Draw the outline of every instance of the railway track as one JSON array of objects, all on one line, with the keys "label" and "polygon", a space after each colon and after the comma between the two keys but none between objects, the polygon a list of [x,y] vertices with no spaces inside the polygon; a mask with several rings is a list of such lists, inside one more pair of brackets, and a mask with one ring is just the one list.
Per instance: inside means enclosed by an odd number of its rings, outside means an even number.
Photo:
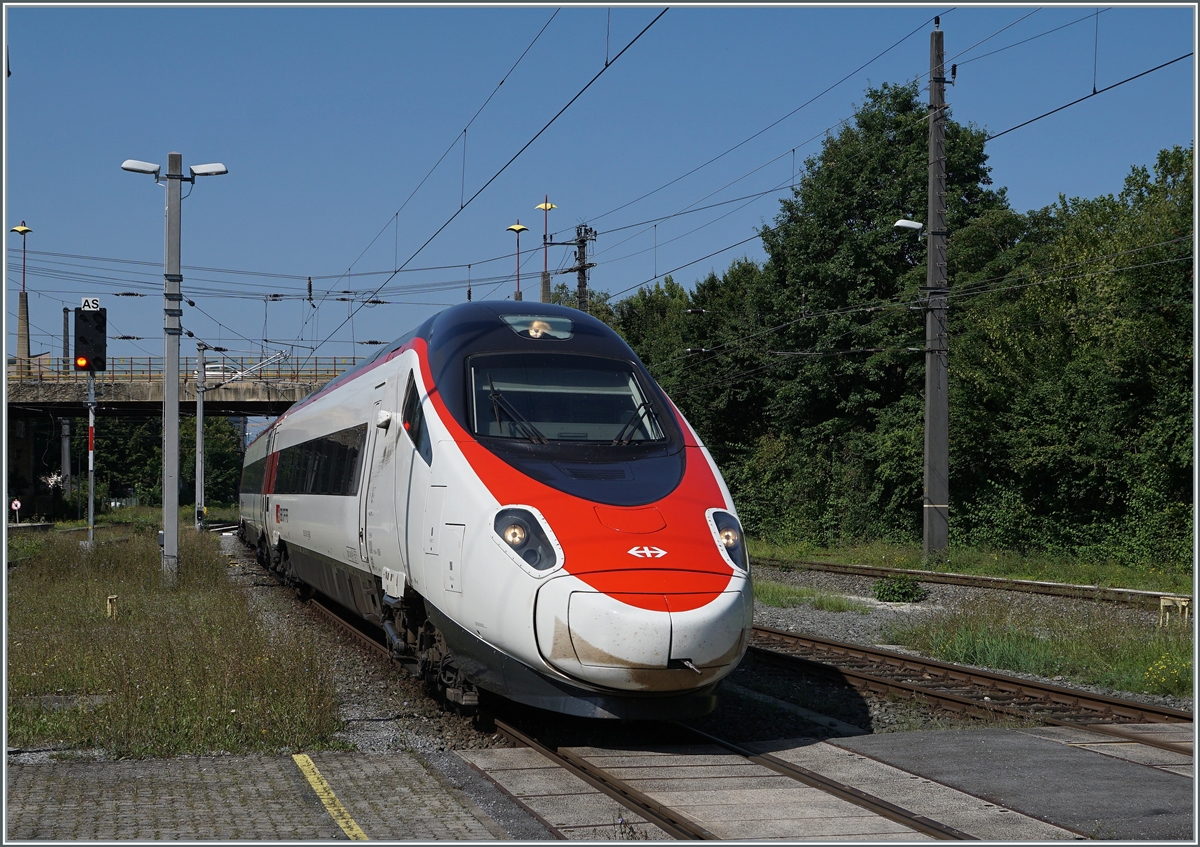
[{"label": "railway track", "polygon": [[[791,670],[831,678],[870,694],[918,697],[938,708],[987,720],[1006,715],[1049,725],[1074,727],[1192,756],[1192,747],[1123,729],[1124,724],[1193,723],[1192,713],[1013,677],[998,673],[935,661],[887,650],[812,637],[756,625],[750,650],[759,658]],[[307,601],[310,608],[372,650],[390,657],[381,634],[370,630],[370,624],[346,619],[336,609],[334,604],[318,595]]]},{"label": "railway track", "polygon": [[[520,746],[530,747],[630,810],[640,815],[678,840],[721,840],[719,837],[685,815],[656,800],[569,748],[556,747],[538,740],[533,733],[520,729],[511,722],[495,719],[495,727],[502,735]],[[972,836],[870,794],[769,754],[757,754],[738,745],[679,724],[673,724],[674,729],[692,736],[700,743],[724,748],[745,762],[761,766],[860,807],[916,831],[940,840],[977,840]],[[310,608],[372,650],[386,656],[390,652],[380,639],[365,631],[357,623],[344,618],[326,602],[314,598],[308,601]]]},{"label": "railway track", "polygon": [[1002,674],[916,657],[888,650],[818,638],[756,625],[751,648],[757,657],[794,670],[838,679],[856,689],[879,695],[896,694],[919,697],[937,707],[987,719],[1002,715],[1032,719],[1051,725],[1077,727],[1191,755],[1192,750],[1171,742],[1160,742],[1122,729],[1122,724],[1171,723],[1193,723],[1191,713],[1008,676]]},{"label": "railway track", "polygon": [[[718,836],[681,812],[654,799],[569,747],[556,747],[538,740],[535,735],[505,721],[495,720],[497,730],[518,745],[530,747],[612,799],[641,816],[678,840],[721,840]],[[814,788],[938,840],[978,840],[973,836],[865,792],[769,754],[757,754],[738,745],[680,724],[671,724],[673,729],[691,736],[696,743],[726,750],[737,758],[725,766],[733,769],[756,765]]]},{"label": "railway track", "polygon": [[1169,592],[1139,590],[994,577],[905,569],[800,560],[786,560],[767,558],[754,558],[756,564],[785,569],[800,569],[878,578],[893,575],[909,576],[922,582],[958,585],[979,588],[1015,591],[1125,604],[1157,609],[1163,597],[1192,599],[1189,595],[1182,595]]},{"label": "railway track", "polygon": [[[1190,713],[1116,699],[918,658],[884,650],[812,638],[756,626],[754,651],[759,657],[794,670],[830,676],[857,688],[879,694],[896,693],[922,697],[938,706],[989,719],[1004,714],[1103,733],[1178,752],[1192,753],[1181,744],[1160,743],[1144,734],[1122,733],[1121,723],[1191,723]],[[940,840],[977,840],[973,835],[773,755],[758,752],[680,724],[664,725],[663,737],[684,738],[690,754],[712,755],[723,751],[731,757],[724,762],[731,772],[757,766],[859,807],[913,831]],[[678,840],[721,840],[719,836],[683,812],[657,800],[591,759],[598,751],[551,743],[540,739],[538,730],[517,725],[521,718],[494,719],[495,730],[516,744],[530,748]],[[381,636],[360,621],[350,620],[338,611],[335,604],[318,595],[306,602],[310,608],[371,650],[385,656],[390,654]],[[780,646],[795,652],[780,653]]]}]

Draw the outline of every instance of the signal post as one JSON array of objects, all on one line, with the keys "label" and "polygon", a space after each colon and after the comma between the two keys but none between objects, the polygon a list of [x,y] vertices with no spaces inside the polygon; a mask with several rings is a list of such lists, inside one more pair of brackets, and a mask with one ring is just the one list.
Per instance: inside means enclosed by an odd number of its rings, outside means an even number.
[{"label": "signal post", "polygon": [[85,546],[90,550],[94,543],[94,462],[95,398],[95,371],[106,371],[106,309],[99,307],[99,298],[85,296],[80,307],[75,309],[75,349],[74,370],[86,372],[88,392],[87,401],[89,417],[88,432],[88,538]]}]

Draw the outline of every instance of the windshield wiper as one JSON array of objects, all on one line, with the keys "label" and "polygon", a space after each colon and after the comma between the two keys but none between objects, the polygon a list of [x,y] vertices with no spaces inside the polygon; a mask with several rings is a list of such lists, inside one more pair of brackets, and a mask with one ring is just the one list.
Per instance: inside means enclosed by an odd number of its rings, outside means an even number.
[{"label": "windshield wiper", "polygon": [[[614,438],[611,443],[614,445],[626,445],[631,441],[636,430],[636,425],[642,422],[646,417],[647,412],[652,417],[657,418],[654,412],[653,408],[648,399],[639,404],[635,409],[633,417],[626,423]],[[624,438],[627,430],[630,430],[628,438]],[[634,427],[633,431],[630,427]]]},{"label": "windshield wiper", "polygon": [[505,399],[495,388],[490,374],[488,374],[488,382],[490,390],[489,397],[492,401],[498,427],[501,423],[500,412],[502,408],[514,423],[522,430],[527,438],[534,443],[547,444],[548,440],[543,434]]}]

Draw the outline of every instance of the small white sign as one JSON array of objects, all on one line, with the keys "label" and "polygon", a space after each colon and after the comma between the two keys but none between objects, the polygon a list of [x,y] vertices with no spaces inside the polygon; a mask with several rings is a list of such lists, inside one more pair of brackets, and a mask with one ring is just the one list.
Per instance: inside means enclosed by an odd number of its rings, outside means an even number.
[{"label": "small white sign", "polygon": [[98,311],[100,308],[100,302],[98,297],[82,297],[81,309],[87,311]]},{"label": "small white sign", "polygon": [[21,507],[21,504],[19,500],[15,499],[11,502],[11,509],[18,512]]}]

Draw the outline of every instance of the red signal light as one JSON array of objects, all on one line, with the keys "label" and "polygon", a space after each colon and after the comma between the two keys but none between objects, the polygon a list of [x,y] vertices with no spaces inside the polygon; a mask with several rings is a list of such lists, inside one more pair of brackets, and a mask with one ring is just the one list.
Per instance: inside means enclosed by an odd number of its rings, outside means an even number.
[{"label": "red signal light", "polygon": [[89,368],[90,364],[90,360],[84,356],[78,356],[75,360],[75,366],[77,370],[85,370]]}]

